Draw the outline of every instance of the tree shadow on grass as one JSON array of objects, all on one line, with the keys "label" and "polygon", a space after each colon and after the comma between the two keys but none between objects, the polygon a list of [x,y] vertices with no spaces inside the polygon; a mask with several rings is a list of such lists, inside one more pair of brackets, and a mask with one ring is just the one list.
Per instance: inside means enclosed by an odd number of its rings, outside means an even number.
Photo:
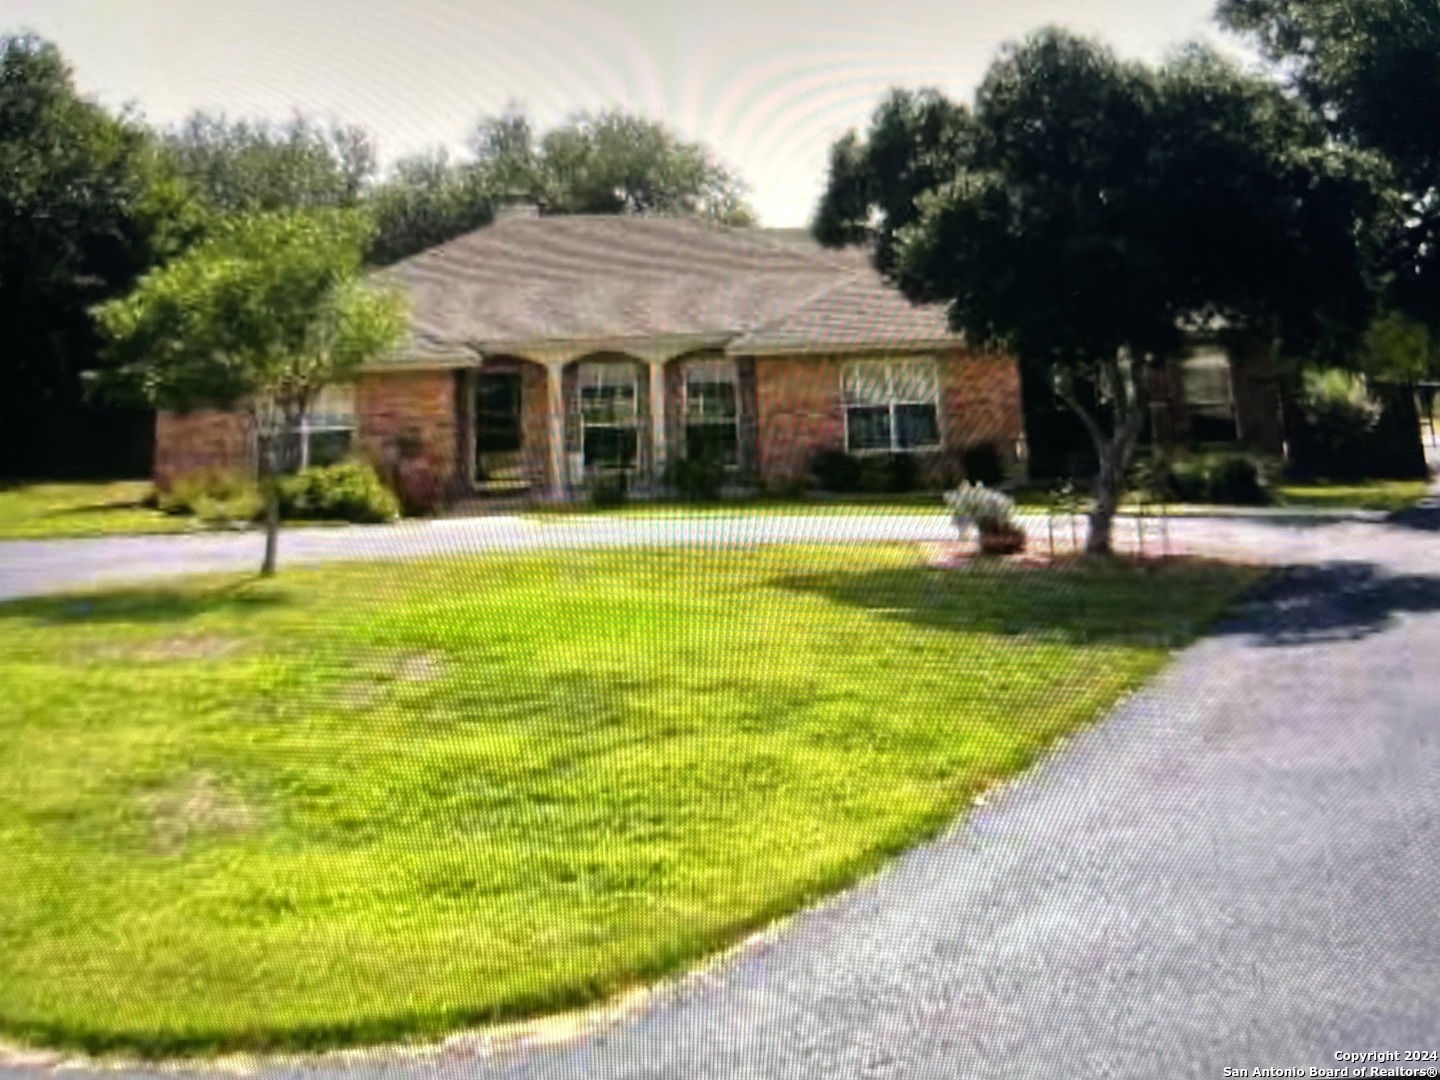
[{"label": "tree shadow on grass", "polygon": [[1223,566],[1202,564],[1138,567],[1121,563],[1107,565],[947,570],[918,566],[791,575],[771,581],[774,586],[794,592],[816,595],[896,621],[930,629],[1020,637],[1067,644],[1176,647],[1194,638],[1214,613],[1217,598],[1229,595],[1235,587],[1235,571]]},{"label": "tree shadow on grass", "polygon": [[216,612],[227,612],[239,615],[260,613],[291,602],[289,595],[271,590],[257,591],[258,577],[248,577],[239,581],[208,589],[169,587],[115,589],[19,599],[0,603],[0,619],[32,620],[42,625],[65,625],[106,622],[151,623],[177,622]]},{"label": "tree shadow on grass", "polygon": [[793,575],[771,582],[778,587],[825,598],[874,613],[879,617],[932,629],[993,634],[1069,644],[1179,648],[1203,633],[1251,636],[1259,645],[1280,646],[1355,639],[1382,631],[1401,613],[1440,611],[1440,577],[1392,574],[1369,562],[1283,568],[1241,595],[1217,624],[1210,623],[1235,586],[1234,572],[1220,565],[1103,566],[955,572],[916,567]]},{"label": "tree shadow on grass", "polygon": [[1360,639],[1392,627],[1397,615],[1440,611],[1440,576],[1392,573],[1370,562],[1334,562],[1319,565],[1288,567],[1277,572],[1245,597],[1232,615],[1215,628],[1218,634],[1247,636],[1263,646],[1285,646]]}]

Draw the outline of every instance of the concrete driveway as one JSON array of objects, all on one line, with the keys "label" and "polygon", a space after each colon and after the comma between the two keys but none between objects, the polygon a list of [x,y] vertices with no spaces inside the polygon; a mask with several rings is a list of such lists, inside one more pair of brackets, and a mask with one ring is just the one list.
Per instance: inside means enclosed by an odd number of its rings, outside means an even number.
[{"label": "concrete driveway", "polygon": [[[548,1078],[1219,1077],[1229,1068],[1339,1068],[1336,1053],[1440,1051],[1440,690],[1440,509],[1428,508],[1397,524],[1336,523],[1304,527],[1252,521],[1176,522],[1174,541],[1199,549],[1236,547],[1294,567],[1213,636],[1184,653],[1160,679],[970,811],[944,837],[908,853],[870,881],[786,923],[727,958],[656,993],[642,1008],[557,1041],[459,1036],[434,1052],[261,1063],[264,1076]],[[948,526],[938,519],[760,519],[736,524],[635,523],[635,531],[504,521],[290,536],[287,561],[584,543],[945,538]],[[0,588],[9,592],[109,573],[212,568],[257,551],[254,537],[97,542],[63,567],[42,544],[21,563],[0,552]],[[124,1069],[103,1075],[156,1075],[152,1069]]]}]

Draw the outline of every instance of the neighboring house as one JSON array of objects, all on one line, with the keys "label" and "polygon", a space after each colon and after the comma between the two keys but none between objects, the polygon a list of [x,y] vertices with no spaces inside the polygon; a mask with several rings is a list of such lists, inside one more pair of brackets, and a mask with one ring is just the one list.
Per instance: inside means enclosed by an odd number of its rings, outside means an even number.
[{"label": "neighboring house", "polygon": [[1191,333],[1185,354],[1167,363],[1151,388],[1150,402],[1157,435],[1167,446],[1178,447],[1230,444],[1279,458],[1285,451],[1285,434],[1279,382],[1269,350],[1259,341],[1251,346],[1227,344],[1219,333],[1196,331]]},{"label": "neighboring house", "polygon": [[[524,489],[543,497],[570,498],[594,476],[623,469],[641,489],[660,490],[672,462],[702,453],[722,459],[739,485],[782,488],[804,483],[816,453],[837,448],[857,455],[914,454],[923,476],[940,483],[958,476],[966,450],[988,444],[1011,468],[1023,467],[1023,429],[1018,369],[1012,358],[969,349],[947,326],[942,307],[913,305],[872,268],[862,250],[825,250],[798,231],[724,228],[686,219],[602,216],[539,217],[511,212],[492,224],[380,271],[376,279],[400,286],[410,297],[413,320],[409,341],[394,355],[365,369],[352,385],[331,388],[297,434],[309,464],[332,460],[354,448],[384,463],[403,447],[428,459],[452,497]],[[187,470],[253,461],[253,452],[238,414],[199,412],[158,417],[155,479],[162,487]]]}]

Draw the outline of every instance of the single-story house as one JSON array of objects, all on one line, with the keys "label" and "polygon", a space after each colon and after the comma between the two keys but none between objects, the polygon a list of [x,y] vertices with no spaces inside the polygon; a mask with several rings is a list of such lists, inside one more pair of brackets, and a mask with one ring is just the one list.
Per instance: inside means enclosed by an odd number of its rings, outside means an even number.
[{"label": "single-story house", "polygon": [[[727,228],[687,219],[604,216],[541,216],[512,211],[481,228],[379,271],[376,279],[401,287],[411,300],[412,328],[404,347],[362,371],[353,383],[328,389],[298,433],[306,463],[321,463],[353,450],[391,461],[401,445],[427,459],[452,499],[523,489],[543,498],[571,498],[596,476],[623,469],[640,489],[661,490],[670,463],[705,452],[724,462],[738,483],[778,489],[804,482],[817,452],[838,449],[857,455],[913,455],[935,481],[953,480],[968,449],[986,444],[1011,468],[1023,464],[1024,442],[1018,367],[1011,357],[971,349],[947,327],[943,307],[913,305],[875,271],[863,250],[825,250],[799,230]],[[253,462],[253,448],[237,413],[160,414],[154,472],[161,487],[189,470]]]}]

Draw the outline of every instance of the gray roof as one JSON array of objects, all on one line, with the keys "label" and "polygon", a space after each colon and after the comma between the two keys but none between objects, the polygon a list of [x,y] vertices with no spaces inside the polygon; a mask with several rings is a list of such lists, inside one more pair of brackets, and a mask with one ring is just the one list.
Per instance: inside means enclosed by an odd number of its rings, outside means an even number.
[{"label": "gray roof", "polygon": [[795,230],[728,228],[688,219],[603,216],[505,218],[379,271],[377,278],[400,285],[410,298],[413,318],[412,338],[401,359],[422,362],[557,342],[633,342],[679,339],[736,353],[842,351],[928,346],[953,341],[941,307],[913,305],[871,267],[864,250],[827,250]]}]

